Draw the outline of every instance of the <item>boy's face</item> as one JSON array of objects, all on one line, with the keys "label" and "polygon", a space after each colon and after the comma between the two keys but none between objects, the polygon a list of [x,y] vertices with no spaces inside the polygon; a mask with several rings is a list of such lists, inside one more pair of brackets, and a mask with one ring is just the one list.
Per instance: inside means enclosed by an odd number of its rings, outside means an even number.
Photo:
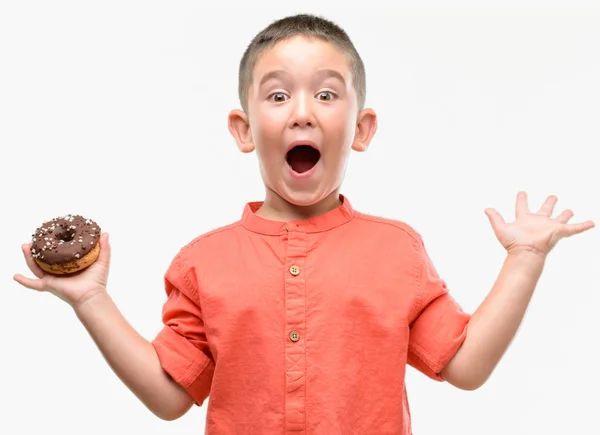
[{"label": "boy's face", "polygon": [[262,175],[268,194],[273,193],[295,206],[309,206],[314,205],[338,193],[342,182],[350,150],[364,151],[376,129],[376,119],[373,110],[359,110],[352,74],[347,57],[333,45],[320,40],[299,36],[282,41],[261,55],[255,66],[252,84],[248,92],[248,115],[240,111],[232,111],[229,121],[230,129],[243,152],[257,151]]}]

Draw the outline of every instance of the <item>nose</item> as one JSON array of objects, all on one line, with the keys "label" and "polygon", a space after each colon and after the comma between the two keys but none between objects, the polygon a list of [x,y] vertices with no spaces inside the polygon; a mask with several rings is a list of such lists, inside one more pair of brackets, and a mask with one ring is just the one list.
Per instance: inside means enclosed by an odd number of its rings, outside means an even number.
[{"label": "nose", "polygon": [[306,95],[298,95],[294,100],[292,107],[292,111],[289,124],[290,128],[307,127],[314,127],[316,124],[313,108],[313,97]]}]

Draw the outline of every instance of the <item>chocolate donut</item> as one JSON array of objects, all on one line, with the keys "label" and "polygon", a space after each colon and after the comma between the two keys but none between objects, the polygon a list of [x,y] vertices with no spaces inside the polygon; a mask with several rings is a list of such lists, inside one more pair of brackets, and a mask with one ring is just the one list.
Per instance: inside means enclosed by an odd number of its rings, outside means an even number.
[{"label": "chocolate donut", "polygon": [[101,233],[101,228],[93,221],[78,215],[68,215],[61,217],[55,218],[42,224],[32,235],[31,253],[37,264],[46,272],[58,275],[73,273],[86,268],[96,261],[99,255],[100,247],[99,240]]}]

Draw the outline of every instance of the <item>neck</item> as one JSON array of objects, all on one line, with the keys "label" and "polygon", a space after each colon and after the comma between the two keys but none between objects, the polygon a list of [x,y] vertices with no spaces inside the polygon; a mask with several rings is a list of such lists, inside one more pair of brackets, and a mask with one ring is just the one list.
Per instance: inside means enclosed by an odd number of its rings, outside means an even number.
[{"label": "neck", "polygon": [[256,211],[256,215],[270,220],[281,221],[288,221],[303,220],[324,214],[340,206],[341,202],[339,198],[339,189],[336,189],[326,197],[315,204],[308,206],[299,206],[289,202],[270,189],[267,189],[265,201],[260,208]]}]

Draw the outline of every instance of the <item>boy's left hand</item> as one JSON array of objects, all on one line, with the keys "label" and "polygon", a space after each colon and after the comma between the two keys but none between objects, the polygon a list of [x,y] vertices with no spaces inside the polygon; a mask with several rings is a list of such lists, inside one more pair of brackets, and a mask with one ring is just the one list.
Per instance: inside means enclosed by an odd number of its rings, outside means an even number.
[{"label": "boy's left hand", "polygon": [[551,217],[557,200],[556,196],[550,195],[537,213],[532,213],[528,207],[526,193],[522,191],[517,194],[516,211],[516,220],[511,223],[506,223],[500,214],[494,209],[484,209],[486,214],[498,239],[509,254],[521,250],[533,251],[545,257],[561,238],[571,236],[589,230],[595,226],[592,221],[574,224],[566,224],[573,216],[573,212],[568,209],[564,211],[556,218]]}]

